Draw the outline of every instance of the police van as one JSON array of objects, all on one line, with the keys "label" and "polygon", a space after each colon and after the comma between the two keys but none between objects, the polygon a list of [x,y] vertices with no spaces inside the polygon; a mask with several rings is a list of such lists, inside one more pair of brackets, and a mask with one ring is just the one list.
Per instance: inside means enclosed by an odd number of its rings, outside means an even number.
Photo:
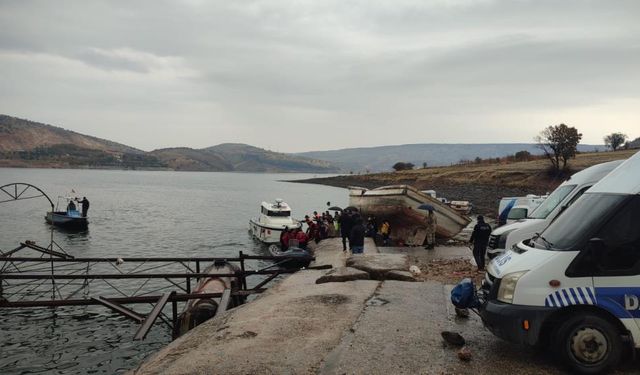
[{"label": "police van", "polygon": [[558,187],[538,206],[525,218],[497,228],[492,231],[489,241],[487,255],[491,258],[503,253],[506,249],[510,249],[516,244],[523,240],[528,239],[541,232],[548,226],[591,187],[621,164],[624,160],[618,160],[595,165],[576,173]]},{"label": "police van", "polygon": [[538,236],[518,243],[514,248],[495,258],[488,267],[483,284],[484,300],[480,312],[485,326],[496,335],[511,342],[547,347],[575,372],[586,374],[601,373],[614,367],[626,353],[634,353],[640,346],[640,152],[623,163],[592,187]]}]

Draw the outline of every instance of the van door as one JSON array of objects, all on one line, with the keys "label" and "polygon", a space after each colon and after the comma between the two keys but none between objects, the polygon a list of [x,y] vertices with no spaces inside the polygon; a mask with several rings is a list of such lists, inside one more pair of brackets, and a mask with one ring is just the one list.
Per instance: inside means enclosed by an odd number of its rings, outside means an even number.
[{"label": "van door", "polygon": [[[594,274],[594,283],[597,305],[605,308],[622,320],[630,331],[634,331],[631,327],[635,321],[635,330],[640,329],[640,195],[634,195],[628,200],[597,233],[595,237],[603,240],[604,248],[597,262]],[[640,345],[640,336],[634,335],[636,343]]]}]

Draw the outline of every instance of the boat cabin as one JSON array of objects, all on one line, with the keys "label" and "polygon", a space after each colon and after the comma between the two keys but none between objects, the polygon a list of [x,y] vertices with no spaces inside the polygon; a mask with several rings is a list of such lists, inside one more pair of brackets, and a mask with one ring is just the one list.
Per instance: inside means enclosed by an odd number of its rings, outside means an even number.
[{"label": "boat cabin", "polygon": [[291,217],[291,210],[287,203],[283,203],[282,199],[277,199],[275,203],[262,202],[261,209],[261,214],[270,217]]}]

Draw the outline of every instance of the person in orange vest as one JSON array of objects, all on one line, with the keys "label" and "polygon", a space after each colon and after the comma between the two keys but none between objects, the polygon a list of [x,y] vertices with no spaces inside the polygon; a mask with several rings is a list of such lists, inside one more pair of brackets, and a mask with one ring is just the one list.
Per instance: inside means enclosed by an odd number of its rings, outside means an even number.
[{"label": "person in orange vest", "polygon": [[380,231],[382,235],[383,239],[383,244],[384,246],[388,246],[389,242],[390,229],[390,225],[388,221],[389,220],[385,220],[382,225]]}]

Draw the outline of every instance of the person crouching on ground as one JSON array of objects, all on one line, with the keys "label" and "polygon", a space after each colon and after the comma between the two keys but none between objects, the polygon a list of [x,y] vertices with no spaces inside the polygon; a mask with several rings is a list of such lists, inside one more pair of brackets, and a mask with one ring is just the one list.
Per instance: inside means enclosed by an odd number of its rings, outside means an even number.
[{"label": "person crouching on ground", "polygon": [[483,271],[485,266],[485,259],[486,251],[490,235],[492,230],[491,226],[485,223],[483,216],[479,215],[477,218],[477,223],[474,228],[470,241],[473,245],[473,255],[475,260],[478,267],[478,271]]},{"label": "person crouching on ground", "polygon": [[351,250],[353,254],[362,254],[364,249],[364,241],[366,229],[363,223],[363,219],[359,217],[355,219],[355,223],[351,230],[349,237],[349,243]]}]

